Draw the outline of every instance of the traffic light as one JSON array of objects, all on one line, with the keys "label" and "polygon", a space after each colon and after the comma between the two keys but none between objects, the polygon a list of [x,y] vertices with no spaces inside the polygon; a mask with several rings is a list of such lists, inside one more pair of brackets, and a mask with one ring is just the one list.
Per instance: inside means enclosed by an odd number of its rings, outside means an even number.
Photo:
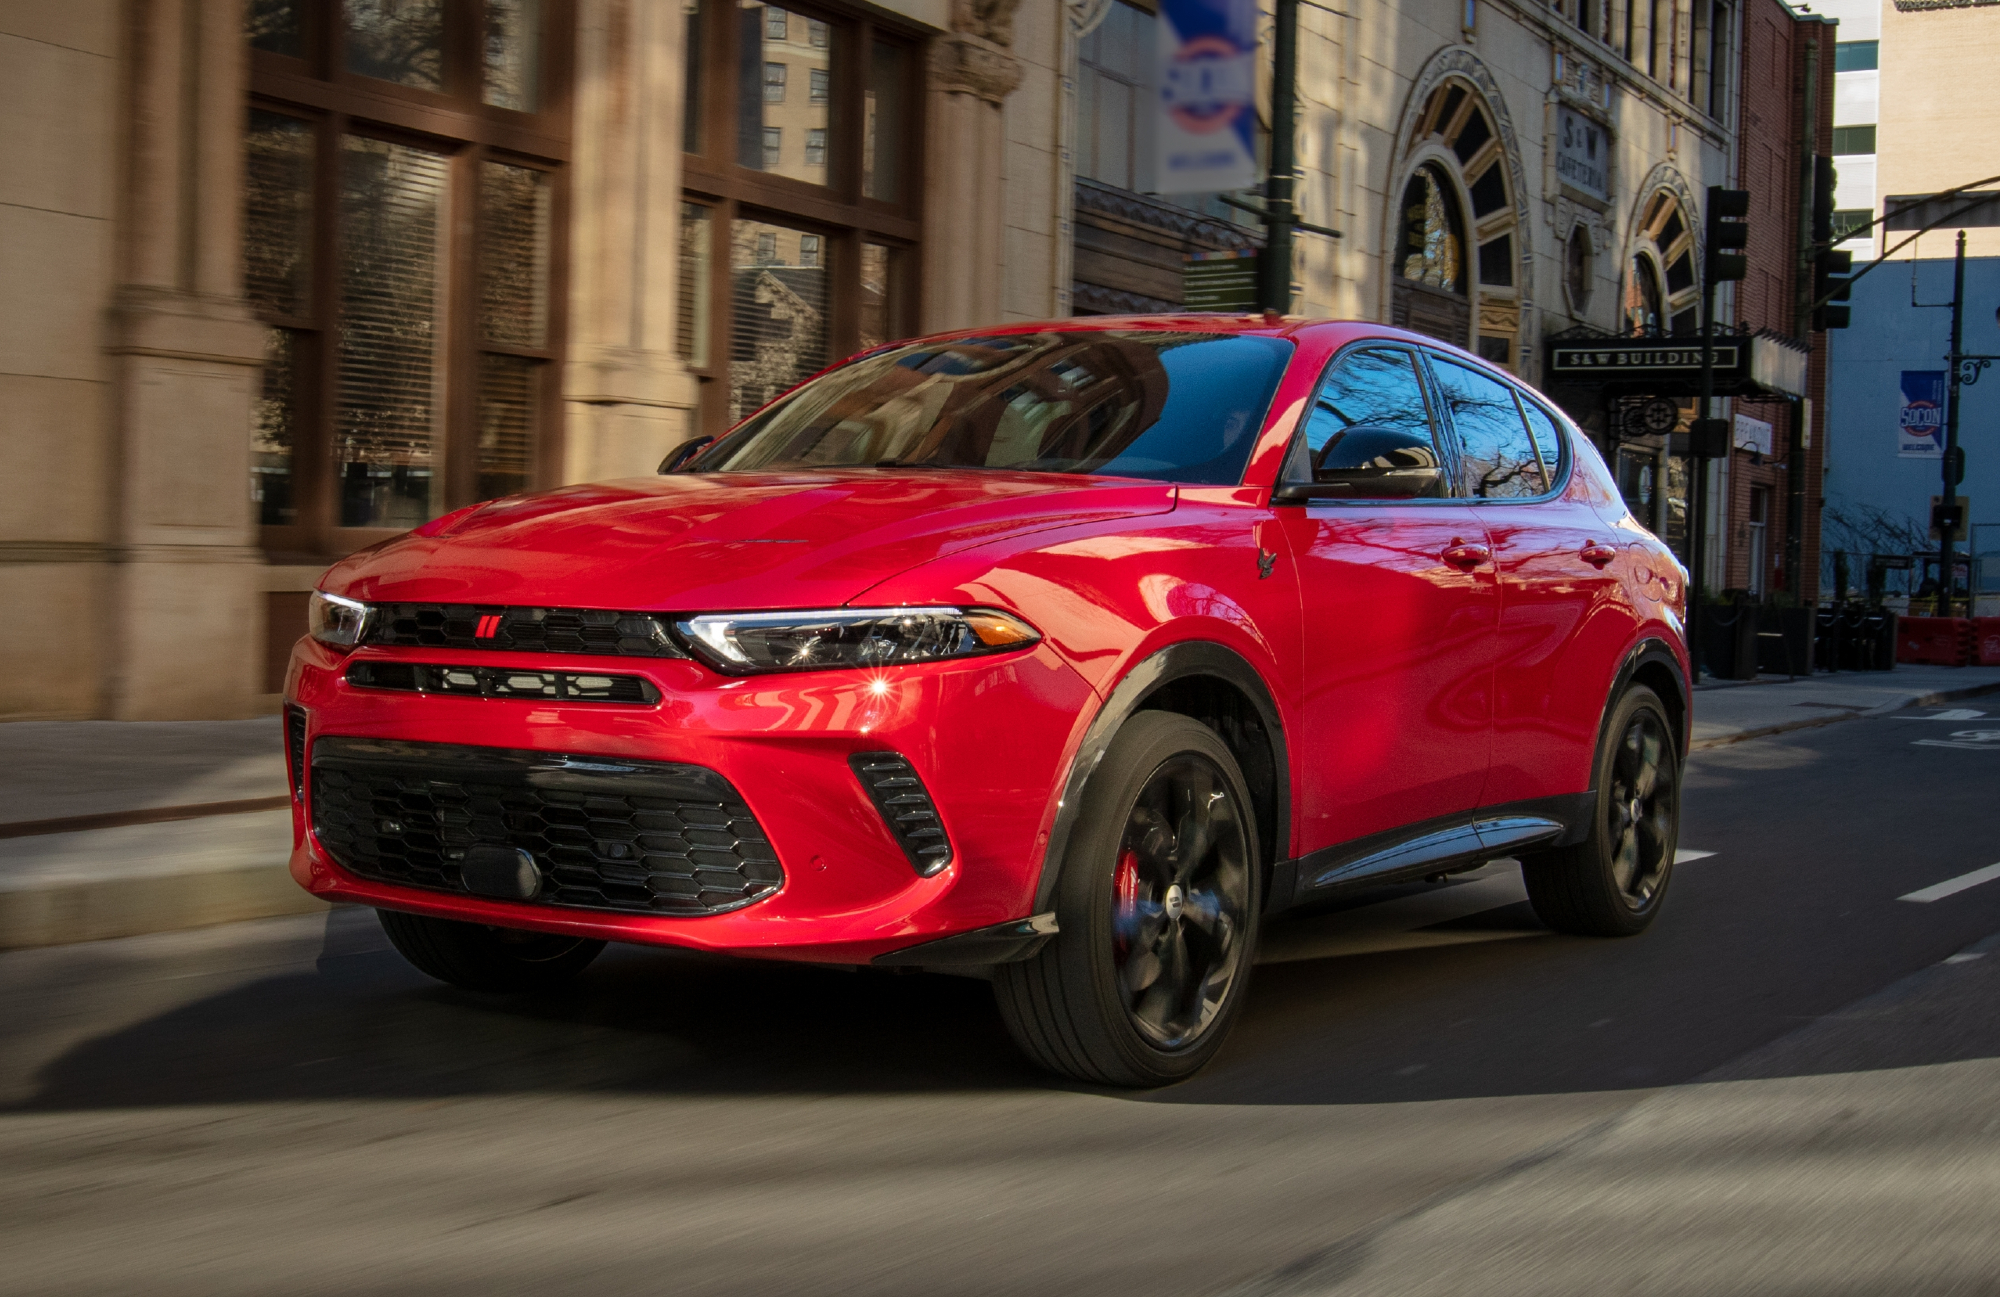
[{"label": "traffic light", "polygon": [[1707,191],[1706,237],[1708,282],[1740,281],[1747,277],[1747,245],[1750,193],[1745,190],[1731,190],[1712,185]]},{"label": "traffic light", "polygon": [[1849,283],[1852,267],[1852,252],[1829,249],[1819,253],[1814,260],[1813,302],[1822,303],[1814,310],[1812,324],[1814,331],[1849,327],[1851,308],[1847,305],[1851,292]]},{"label": "traffic light", "polygon": [[1814,331],[1848,327],[1850,314],[1848,281],[1852,271],[1852,253],[1833,250],[1833,231],[1834,191],[1838,179],[1832,157],[1819,155],[1814,158],[1814,196],[1812,218],[1812,235],[1815,249],[1812,299],[1816,304],[1810,325]]}]

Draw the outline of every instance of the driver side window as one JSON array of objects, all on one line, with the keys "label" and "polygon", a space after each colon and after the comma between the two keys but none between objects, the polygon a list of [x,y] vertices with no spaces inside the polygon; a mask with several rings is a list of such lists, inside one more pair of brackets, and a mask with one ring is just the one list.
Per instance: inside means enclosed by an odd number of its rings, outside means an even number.
[{"label": "driver side window", "polygon": [[1450,489],[1413,353],[1401,349],[1369,347],[1341,357],[1323,381],[1287,463],[1285,482],[1346,486],[1343,496],[1360,499],[1444,497]]}]

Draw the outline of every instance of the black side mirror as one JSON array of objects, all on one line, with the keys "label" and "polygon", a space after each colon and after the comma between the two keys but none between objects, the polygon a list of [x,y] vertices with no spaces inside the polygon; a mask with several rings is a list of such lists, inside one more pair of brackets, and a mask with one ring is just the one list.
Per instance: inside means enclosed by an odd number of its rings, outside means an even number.
[{"label": "black side mirror", "polygon": [[717,439],[712,436],[701,436],[684,441],[672,449],[660,463],[656,473],[663,475],[678,471]]},{"label": "black side mirror", "polygon": [[1354,425],[1336,434],[1322,447],[1312,464],[1312,481],[1280,483],[1273,492],[1272,505],[1298,505],[1313,499],[1404,499],[1435,495],[1442,480],[1442,469],[1431,443],[1405,430],[1374,425]]}]

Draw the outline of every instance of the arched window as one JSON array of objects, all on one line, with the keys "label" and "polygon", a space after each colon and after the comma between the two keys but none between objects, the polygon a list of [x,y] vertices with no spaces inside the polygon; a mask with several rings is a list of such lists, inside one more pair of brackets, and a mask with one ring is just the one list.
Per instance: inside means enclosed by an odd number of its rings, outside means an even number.
[{"label": "arched window", "polygon": [[1429,164],[1418,169],[1406,187],[1403,200],[1404,230],[1399,273],[1406,279],[1464,297],[1467,290],[1465,279],[1463,221],[1449,183],[1436,167]]},{"label": "arched window", "polygon": [[1655,193],[1643,209],[1637,229],[1624,299],[1625,326],[1630,333],[1686,334],[1697,331],[1699,284],[1696,271],[1694,233],[1686,213],[1673,193],[1663,189]]},{"label": "arched window", "polygon": [[1432,146],[1404,184],[1392,254],[1392,322],[1468,347],[1496,363],[1512,368],[1519,325],[1516,207],[1505,149],[1493,115],[1473,85],[1453,78],[1432,90],[1419,117],[1416,147]]},{"label": "arched window", "polygon": [[1634,255],[1629,271],[1625,303],[1625,322],[1627,330],[1633,337],[1665,332],[1664,296],[1656,261],[1650,252],[1642,251]]}]

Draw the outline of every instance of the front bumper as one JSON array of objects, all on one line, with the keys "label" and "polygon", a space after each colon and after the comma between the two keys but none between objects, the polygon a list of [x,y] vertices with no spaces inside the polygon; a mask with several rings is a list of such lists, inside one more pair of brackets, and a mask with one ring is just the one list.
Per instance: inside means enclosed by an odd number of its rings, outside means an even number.
[{"label": "front bumper", "polygon": [[[713,771],[739,793],[774,850],[784,875],[778,887],[726,912],[691,916],[492,898],[354,873],[314,830],[313,779],[307,776],[295,806],[291,871],[300,884],[323,898],[480,923],[621,941],[823,962],[862,963],[889,952],[1027,917],[1065,770],[1098,701],[1088,684],[1044,644],[1018,654],[879,670],[727,678],[685,659],[592,658],[588,669],[646,678],[658,701],[620,704],[399,692],[349,684],[347,668],[356,663],[459,665],[466,654],[437,650],[369,648],[341,655],[307,638],[295,648],[286,698],[303,712],[306,763],[320,737],[519,750],[641,762],[681,763]],[[852,757],[885,751],[906,759],[934,800],[953,847],[950,865],[925,878],[857,775]],[[484,652],[478,666],[543,671],[576,670],[576,659],[549,653]]]}]

